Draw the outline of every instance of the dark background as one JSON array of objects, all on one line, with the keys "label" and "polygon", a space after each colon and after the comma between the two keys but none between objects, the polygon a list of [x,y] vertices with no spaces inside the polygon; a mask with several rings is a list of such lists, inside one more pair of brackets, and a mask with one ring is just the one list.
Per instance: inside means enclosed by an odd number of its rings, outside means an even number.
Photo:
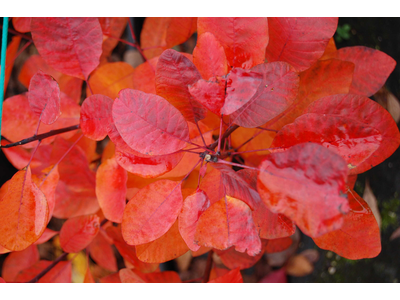
[{"label": "dark background", "polygon": [[[382,243],[382,251],[377,258],[354,261],[345,259],[329,251],[319,249],[309,237],[302,235],[301,241],[298,252],[311,248],[319,250],[320,256],[311,275],[300,277],[289,277],[289,282],[398,282],[400,275],[400,237],[391,241],[389,239],[394,230],[400,226],[400,148],[393,155],[384,162],[363,174],[359,174],[355,189],[362,196],[366,179],[368,179],[373,192],[377,199],[379,209],[382,219],[381,237]],[[400,63],[400,18],[339,18],[339,26],[334,38],[338,48],[353,46],[367,46],[384,52]],[[16,170],[8,161],[0,150],[0,185],[11,178]],[[400,67],[397,65],[394,71],[390,76],[386,84],[387,89],[400,99]],[[136,36],[140,37],[140,31],[144,18],[133,18]],[[126,46],[118,45],[115,51],[123,52]],[[3,260],[7,255],[0,255],[0,269]],[[252,268],[244,272],[252,272]],[[2,18],[0,18],[0,24],[2,24]]]}]

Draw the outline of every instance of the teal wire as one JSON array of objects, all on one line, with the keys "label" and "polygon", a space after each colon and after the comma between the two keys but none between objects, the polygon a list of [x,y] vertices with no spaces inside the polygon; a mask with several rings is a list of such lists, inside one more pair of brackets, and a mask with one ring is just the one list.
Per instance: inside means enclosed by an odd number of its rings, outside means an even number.
[{"label": "teal wire", "polygon": [[4,93],[5,74],[6,60],[7,39],[8,29],[8,17],[4,17],[3,20],[2,42],[1,47],[1,59],[0,63],[1,67],[0,74],[0,85],[1,89],[0,94],[0,143],[1,141],[1,134],[2,114],[3,107]]}]

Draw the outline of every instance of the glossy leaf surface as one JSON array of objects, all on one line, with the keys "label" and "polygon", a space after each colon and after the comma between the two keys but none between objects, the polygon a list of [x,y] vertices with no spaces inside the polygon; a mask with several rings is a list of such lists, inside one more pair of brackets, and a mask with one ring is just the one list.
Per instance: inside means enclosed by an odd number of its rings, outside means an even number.
[{"label": "glossy leaf surface", "polygon": [[131,245],[138,245],[150,242],[160,237],[169,230],[175,221],[181,209],[183,200],[181,190],[181,184],[170,180],[160,180],[141,189],[128,203],[124,211],[122,222],[122,234],[126,242]]},{"label": "glossy leaf surface", "polygon": [[199,244],[208,247],[213,247],[217,249],[224,250],[235,245],[235,250],[241,252],[247,251],[249,255],[254,256],[261,252],[261,242],[252,218],[250,209],[243,201],[227,196],[210,206],[199,218],[196,230],[195,241]]},{"label": "glossy leaf surface", "polygon": [[37,114],[42,122],[49,125],[55,122],[60,115],[60,89],[57,82],[49,75],[39,70],[32,78],[30,82],[28,98],[29,104],[33,112]]},{"label": "glossy leaf surface", "polygon": [[232,68],[237,67],[245,69],[249,69],[257,64],[264,63],[265,55],[265,50],[269,40],[268,27],[268,23],[267,18],[236,18],[231,17],[227,18],[198,18],[198,33],[201,37],[202,33],[208,32],[212,33],[223,47],[225,51],[229,66]]},{"label": "glossy leaf surface", "polygon": [[114,123],[125,142],[133,149],[141,153],[151,155],[163,155],[172,153],[184,148],[189,135],[187,123],[178,110],[171,105],[164,99],[158,96],[144,93],[136,90],[125,89],[119,93],[119,97],[114,102],[112,112]]},{"label": "glossy leaf surface", "polygon": [[389,113],[377,103],[363,96],[348,94],[350,95],[336,95],[322,98],[314,103],[308,108],[308,112],[331,115],[338,115],[353,119],[360,122],[365,126],[369,126],[379,131],[382,136],[382,141],[381,141],[378,149],[374,152],[362,163],[352,170],[352,174],[356,174],[361,173],[382,162],[396,150],[400,144],[400,134],[396,124]]},{"label": "glossy leaf surface", "polygon": [[322,146],[311,143],[295,145],[283,153],[273,153],[268,156],[259,167],[260,171],[258,178],[258,190],[263,201],[272,212],[284,214],[296,223],[303,232],[311,237],[315,237],[340,228],[343,223],[343,215],[349,211],[348,200],[340,195],[345,192],[345,183],[348,171],[346,162],[338,155]]},{"label": "glossy leaf surface", "polygon": [[282,17],[280,18],[268,18],[270,41],[267,48],[265,57],[269,62],[278,61],[283,61],[288,63],[294,67],[297,71],[303,71],[307,69],[322,56],[329,41],[335,32],[338,22],[338,18],[333,17],[329,18],[306,18]]},{"label": "glossy leaf surface", "polygon": [[63,225],[60,232],[60,243],[62,248],[65,252],[72,253],[76,253],[82,250],[88,246],[97,234],[99,230],[100,226],[100,221],[98,215],[85,215],[68,219]]},{"label": "glossy leaf surface", "polygon": [[119,166],[115,158],[111,158],[102,163],[99,167],[96,174],[96,195],[105,217],[112,222],[121,223],[124,209],[126,205],[126,195],[127,189],[126,185],[127,179],[127,174],[126,170]]},{"label": "glossy leaf surface", "polygon": [[368,47],[358,46],[353,47],[347,47],[339,49],[336,53],[336,58],[345,61],[353,62],[355,65],[354,74],[352,84],[350,89],[350,93],[353,94],[363,95],[369,97],[376,93],[384,84],[396,65],[396,61],[385,53]]},{"label": "glossy leaf surface", "polygon": [[197,102],[189,92],[188,86],[194,84],[201,79],[201,76],[195,65],[187,58],[183,54],[171,49],[170,49],[163,52],[159,59],[157,64],[155,81],[157,94],[165,99],[181,112],[186,120],[195,123],[205,118],[206,110],[201,104]]},{"label": "glossy leaf surface", "polygon": [[90,73],[98,66],[100,57],[102,52],[102,43],[103,37],[100,24],[97,18],[32,18],[31,25],[31,31],[33,40],[40,54],[46,62],[55,69],[63,73],[83,79],[88,79]]},{"label": "glossy leaf surface", "polygon": [[107,127],[110,122],[112,122],[112,117],[111,112],[113,103],[112,99],[106,96],[102,95],[92,95],[85,99],[81,106],[80,119],[80,125],[83,133],[88,137],[92,139],[97,141],[101,140],[105,138],[107,134]]},{"label": "glossy leaf surface", "polygon": [[36,241],[41,235],[45,229],[48,221],[48,207],[46,199],[44,195],[32,181],[30,167],[27,170],[19,171],[0,189],[0,218],[2,221],[0,224],[0,244],[7,249],[14,251],[20,251],[25,249]]},{"label": "glossy leaf surface", "polygon": [[315,242],[320,248],[330,250],[347,259],[359,259],[376,257],[381,251],[380,229],[372,212],[368,205],[354,190],[348,189],[347,194],[349,200],[350,212],[344,216],[344,221],[342,226],[340,229],[333,231],[314,239]]},{"label": "glossy leaf surface", "polygon": [[205,193],[201,190],[196,190],[196,192],[189,196],[185,199],[183,204],[181,213],[179,215],[179,231],[188,246],[192,251],[196,251],[200,249],[200,246],[194,243],[194,239],[196,228],[197,223],[200,216],[210,205],[210,201]]}]

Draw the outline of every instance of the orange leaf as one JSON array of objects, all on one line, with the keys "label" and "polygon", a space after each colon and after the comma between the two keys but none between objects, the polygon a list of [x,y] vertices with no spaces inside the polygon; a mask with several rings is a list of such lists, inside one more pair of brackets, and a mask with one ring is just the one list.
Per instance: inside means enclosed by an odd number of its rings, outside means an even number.
[{"label": "orange leaf", "polygon": [[30,31],[30,27],[31,17],[13,17],[12,20],[13,25],[14,29],[22,33],[25,33]]},{"label": "orange leaf", "polygon": [[380,230],[372,211],[367,204],[355,191],[348,189],[347,194],[349,200],[350,212],[344,216],[343,226],[339,229],[331,232],[317,238],[313,238],[318,247],[332,251],[343,257],[350,259],[359,259],[376,257],[380,253],[381,249]]},{"label": "orange leaf", "polygon": [[13,251],[19,251],[25,249],[39,239],[46,227],[49,213],[47,201],[44,195],[32,181],[30,167],[27,170],[19,171],[4,185],[0,191],[1,198],[0,203],[0,218],[2,221],[0,224],[0,244],[4,247]]},{"label": "orange leaf", "polygon": [[155,81],[155,71],[159,56],[152,58],[145,62],[140,65],[134,70],[132,79],[133,81],[133,87],[134,89],[142,91],[146,93],[156,94]]},{"label": "orange leaf", "polygon": [[122,234],[126,242],[131,245],[137,245],[150,242],[160,237],[169,230],[175,221],[181,209],[183,200],[181,190],[181,182],[177,183],[169,180],[161,180],[150,184],[139,191],[128,203],[123,213],[122,226]]},{"label": "orange leaf", "polygon": [[176,258],[186,253],[189,249],[179,232],[178,221],[177,219],[172,226],[164,235],[157,239],[151,242],[144,244],[136,245],[136,252],[137,256],[141,261],[149,263],[162,263]]},{"label": "orange leaf", "polygon": [[18,50],[21,41],[21,37],[19,36],[14,36],[11,41],[7,47],[6,54],[5,78],[4,83],[4,92],[5,94],[8,84],[13,68],[13,67],[15,60],[15,56]]},{"label": "orange leaf", "polygon": [[119,271],[120,280],[124,283],[182,283],[182,282],[177,272],[172,271],[158,272],[144,274],[134,269],[130,269],[124,268]]},{"label": "orange leaf", "polygon": [[32,266],[39,260],[39,253],[36,245],[32,245],[22,251],[13,252],[8,255],[4,261],[2,269],[2,274],[5,281],[9,282],[13,282],[19,272]]},{"label": "orange leaf", "polygon": [[100,226],[100,221],[98,215],[83,215],[85,216],[80,216],[69,219],[64,223],[60,231],[60,244],[62,248],[65,252],[72,253],[76,253],[82,250],[88,246],[92,241],[97,234],[99,230]]},{"label": "orange leaf", "polygon": [[232,270],[226,274],[213,280],[211,280],[207,283],[243,283],[243,279],[239,268],[235,268],[237,269]]},{"label": "orange leaf", "polygon": [[119,223],[122,223],[122,216],[126,205],[127,179],[127,172],[123,168],[119,166],[115,158],[111,158],[102,163],[99,167],[96,174],[96,195],[98,199],[100,207],[108,220]]},{"label": "orange leaf", "polygon": [[117,45],[119,41],[115,38],[120,38],[124,31],[128,22],[128,17],[98,17],[103,34],[102,54],[100,58],[100,62],[106,61],[107,57],[111,55],[112,51]]},{"label": "orange leaf", "polygon": [[200,245],[208,247],[213,247],[217,249],[224,250],[235,245],[235,250],[241,252],[247,251],[249,255],[254,256],[261,252],[261,242],[252,218],[251,210],[244,202],[229,196],[227,196],[210,206],[200,217],[196,229],[195,240]]},{"label": "orange leaf", "polygon": [[[72,275],[71,261],[61,261],[47,273],[37,282],[41,283],[71,283]],[[31,267],[24,270],[19,273],[14,282],[27,282],[34,278],[37,275],[51,264],[53,262],[44,260],[41,260]]]},{"label": "orange leaf", "polygon": [[58,231],[54,231],[48,228],[47,227],[41,236],[34,244],[37,245],[42,244],[46,242],[53,237],[59,233]]},{"label": "orange leaf", "polygon": [[113,249],[107,240],[103,235],[103,232],[100,231],[100,233],[96,235],[92,242],[88,245],[88,250],[93,260],[100,266],[108,270],[115,272],[118,270],[116,260]]},{"label": "orange leaf", "polygon": [[267,244],[265,248],[266,253],[271,253],[280,252],[285,250],[291,246],[293,242],[291,238],[289,237],[283,237],[285,238],[270,239]]},{"label": "orange leaf", "polygon": [[122,283],[119,275],[119,272],[118,272],[111,274],[100,279],[100,282],[103,283]]}]

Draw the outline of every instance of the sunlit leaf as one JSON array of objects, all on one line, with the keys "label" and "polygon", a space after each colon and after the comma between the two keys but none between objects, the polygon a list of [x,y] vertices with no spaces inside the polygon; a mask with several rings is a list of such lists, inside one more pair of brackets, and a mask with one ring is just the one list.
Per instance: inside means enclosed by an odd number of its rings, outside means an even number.
[{"label": "sunlit leaf", "polygon": [[119,166],[115,158],[111,158],[102,163],[99,167],[96,174],[96,195],[105,217],[109,220],[113,222],[121,223],[123,213],[126,203],[126,195],[127,189],[126,185],[127,179],[127,172],[123,168]]},{"label": "sunlit leaf", "polygon": [[63,73],[83,79],[88,79],[90,73],[98,66],[100,57],[102,52],[102,46],[103,36],[99,21],[95,18],[68,17],[66,18],[32,18],[31,25],[31,32],[34,43],[40,54],[47,63],[55,69]]},{"label": "sunlit leaf", "polygon": [[156,95],[148,94],[138,91],[129,89],[125,89],[119,93],[119,97],[114,102],[112,112],[114,123],[122,137],[129,146],[138,152],[150,155],[163,155],[173,153],[185,147],[189,135],[187,123],[178,110],[171,105],[164,99]]},{"label": "sunlit leaf", "polygon": [[340,228],[343,223],[343,215],[349,211],[348,200],[341,195],[345,192],[345,183],[348,173],[347,163],[338,155],[322,146],[312,143],[295,145],[284,152],[270,154],[259,167],[260,171],[258,178],[258,190],[263,201],[272,212],[284,214],[296,223],[303,232],[311,237],[315,237]]},{"label": "sunlit leaf", "polygon": [[57,118],[61,115],[60,106],[60,89],[57,82],[49,75],[39,70],[32,78],[30,82],[29,88],[28,99],[30,107],[34,113],[40,117],[41,122],[49,125],[55,122]]},{"label": "sunlit leaf", "polygon": [[3,222],[0,222],[0,244],[7,249],[14,251],[21,251],[37,241],[45,229],[47,224],[49,211],[46,199],[44,195],[32,181],[30,167],[25,170],[19,171],[1,188],[0,195],[2,195],[0,202],[0,218]]},{"label": "sunlit leaf", "polygon": [[223,47],[225,51],[228,62],[230,68],[237,67],[245,69],[249,69],[257,64],[264,63],[265,55],[265,50],[269,40],[268,25],[267,18],[240,18],[227,17],[223,18],[198,18],[198,34],[200,35],[206,32],[212,33]]},{"label": "sunlit leaf", "polygon": [[66,252],[70,253],[74,253],[78,252],[82,250],[88,246],[97,234],[99,230],[100,226],[100,221],[98,215],[85,215],[72,218],[67,220],[63,225],[60,232],[60,242],[62,249]]},{"label": "sunlit leaf", "polygon": [[196,229],[195,240],[198,244],[209,247],[213,247],[220,250],[224,250],[235,245],[235,250],[241,252],[247,251],[247,254],[254,256],[261,252],[261,242],[252,218],[251,209],[243,202],[232,197],[227,196],[210,206],[199,218]]},{"label": "sunlit leaf", "polygon": [[267,48],[265,57],[269,62],[278,61],[283,61],[288,63],[294,67],[297,71],[303,71],[307,69],[323,55],[326,46],[336,30],[338,22],[338,17],[324,18],[315,18],[317,17],[307,18],[282,17],[280,18],[268,18],[270,41]]},{"label": "sunlit leaf", "polygon": [[359,259],[376,257],[380,253],[381,249],[380,230],[377,222],[371,210],[367,204],[355,191],[348,189],[347,194],[349,200],[350,212],[344,216],[343,226],[340,229],[330,232],[317,238],[313,238],[318,247],[332,251],[343,257],[350,259]]},{"label": "sunlit leaf", "polygon": [[195,123],[205,118],[206,113],[206,109],[192,97],[187,86],[192,85],[202,78],[195,65],[187,58],[183,54],[171,49],[170,49],[163,52],[159,58],[157,64],[155,81],[157,94],[165,99],[181,112],[186,120]]}]

